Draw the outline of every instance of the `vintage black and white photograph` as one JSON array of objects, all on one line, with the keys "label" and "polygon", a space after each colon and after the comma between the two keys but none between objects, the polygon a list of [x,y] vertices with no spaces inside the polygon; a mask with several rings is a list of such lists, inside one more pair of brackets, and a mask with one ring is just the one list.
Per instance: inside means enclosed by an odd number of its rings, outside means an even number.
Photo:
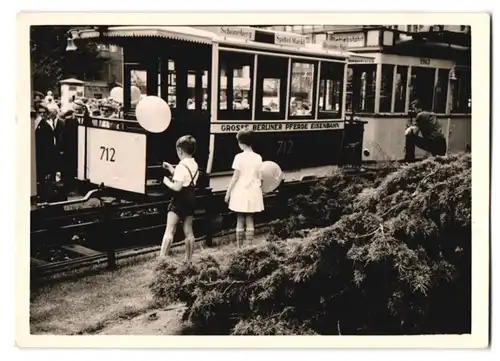
[{"label": "vintage black and white photograph", "polygon": [[151,24],[31,25],[29,31],[31,134],[31,197],[29,247],[29,334],[48,336],[81,335],[313,336],[472,335],[472,175],[473,129],[472,108],[479,96],[473,96],[472,35],[476,29],[470,23],[439,25],[409,24],[395,14],[394,25],[308,25],[306,14],[301,25],[155,25]]}]

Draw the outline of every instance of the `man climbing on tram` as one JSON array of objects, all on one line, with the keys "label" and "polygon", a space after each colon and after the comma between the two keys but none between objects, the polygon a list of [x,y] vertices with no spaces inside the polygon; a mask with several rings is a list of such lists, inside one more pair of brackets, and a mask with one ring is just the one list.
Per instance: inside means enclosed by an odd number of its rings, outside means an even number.
[{"label": "man climbing on tram", "polygon": [[422,109],[419,101],[415,99],[410,106],[410,113],[416,114],[416,116],[413,124],[406,129],[405,134],[405,162],[411,162],[415,161],[415,146],[430,153],[434,156],[438,155],[443,156],[446,154],[447,148],[446,138],[443,132],[435,114]]}]

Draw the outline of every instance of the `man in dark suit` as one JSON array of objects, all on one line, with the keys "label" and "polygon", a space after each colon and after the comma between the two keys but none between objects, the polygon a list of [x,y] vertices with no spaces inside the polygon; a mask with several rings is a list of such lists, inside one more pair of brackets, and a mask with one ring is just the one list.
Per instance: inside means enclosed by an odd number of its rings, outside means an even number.
[{"label": "man in dark suit", "polygon": [[63,114],[56,110],[52,111],[52,110],[49,112],[54,132],[56,147],[59,153],[60,153],[64,150],[61,148],[63,138],[64,136],[65,120],[62,116],[62,115]]},{"label": "man in dark suit", "polygon": [[55,128],[55,132],[57,141],[57,146],[60,157],[62,177],[66,183],[69,183],[76,178],[77,173],[78,153],[77,149],[78,147],[78,122],[74,114],[74,111],[70,109],[63,113],[59,114]]},{"label": "man in dark suit", "polygon": [[57,156],[56,145],[56,141],[53,127],[49,117],[49,111],[45,104],[41,103],[38,107],[37,112],[38,116],[35,120],[36,159],[37,173],[38,182],[43,183],[54,178],[56,169],[56,162]]}]

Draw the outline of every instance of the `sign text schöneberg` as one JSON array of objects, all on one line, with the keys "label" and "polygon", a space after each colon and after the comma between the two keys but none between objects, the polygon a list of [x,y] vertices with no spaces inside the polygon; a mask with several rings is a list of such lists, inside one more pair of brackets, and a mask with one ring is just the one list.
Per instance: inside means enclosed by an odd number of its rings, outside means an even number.
[{"label": "sign text sch\u00f6neberg", "polygon": [[255,31],[252,29],[247,29],[236,27],[231,27],[221,26],[220,29],[220,33],[225,36],[231,37],[242,38],[248,40],[254,40],[255,38]]}]

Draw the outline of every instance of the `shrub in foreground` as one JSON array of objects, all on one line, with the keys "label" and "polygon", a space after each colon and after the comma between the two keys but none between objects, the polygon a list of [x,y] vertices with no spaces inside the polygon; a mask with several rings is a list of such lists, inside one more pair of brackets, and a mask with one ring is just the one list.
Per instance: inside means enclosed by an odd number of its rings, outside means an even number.
[{"label": "shrub in foreground", "polygon": [[[275,241],[214,257],[206,256],[194,265],[178,266],[166,263],[159,266],[151,288],[156,299],[161,303],[184,302],[187,307],[183,317],[201,334],[389,334],[470,333],[470,296],[471,192],[471,155],[460,155],[446,158],[434,158],[404,167],[386,177],[376,188],[359,190],[352,198],[349,212],[339,217],[338,221],[297,241]],[[321,191],[316,197],[329,202]],[[302,215],[306,222],[316,222]],[[330,194],[331,190],[324,186],[324,192]]]},{"label": "shrub in foreground", "polygon": [[300,236],[303,229],[329,226],[339,219],[342,215],[350,213],[354,211],[354,206],[353,202],[359,192],[373,184],[373,181],[360,177],[348,177],[345,173],[340,170],[336,170],[330,177],[320,180],[317,184],[313,185],[308,193],[297,195],[290,199],[287,204],[288,216],[282,219],[276,220],[270,223],[270,239],[285,239]]}]

